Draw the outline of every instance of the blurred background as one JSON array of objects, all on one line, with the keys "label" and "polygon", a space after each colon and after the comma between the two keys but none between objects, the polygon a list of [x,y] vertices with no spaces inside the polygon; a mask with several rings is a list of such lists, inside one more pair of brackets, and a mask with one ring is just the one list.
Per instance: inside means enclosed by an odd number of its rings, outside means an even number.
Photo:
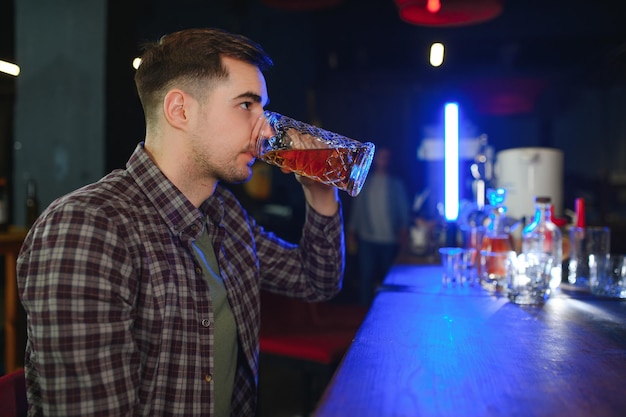
[{"label": "blurred background", "polygon": [[[28,182],[36,182],[39,211],[59,196],[98,179],[111,170],[122,167],[144,134],[142,110],[134,88],[132,60],[139,55],[141,44],[182,28],[213,26],[240,33],[258,41],[272,57],[276,65],[266,74],[272,110],[393,151],[392,173],[401,177],[407,186],[415,225],[437,224],[442,218],[443,176],[442,166],[443,108],[446,102],[458,102],[460,114],[460,200],[472,203],[476,198],[471,166],[484,154],[492,172],[485,180],[489,186],[498,186],[497,154],[502,151],[520,148],[552,148],[562,153],[562,165],[555,174],[562,175],[558,216],[571,221],[575,198],[585,198],[587,223],[610,226],[613,252],[626,252],[626,73],[626,3],[622,0],[366,0],[55,0],[1,0],[0,5],[0,59],[20,66],[17,77],[0,72],[0,178],[6,178],[3,193],[11,224],[27,225],[26,202]],[[231,186],[259,222],[291,241],[299,237],[304,207],[302,194],[292,175],[283,175],[264,163],[256,163],[252,182]],[[446,47],[442,65],[434,66],[428,61],[432,43],[441,42]],[[354,258],[348,258],[344,295],[354,289]],[[346,217],[353,199],[341,192]]]},{"label": "blurred background", "polygon": [[[101,177],[111,169],[123,167],[132,150],[143,137],[143,115],[134,89],[132,59],[139,54],[141,42],[155,40],[165,33],[189,27],[214,26],[243,34],[259,42],[275,60],[275,67],[266,74],[271,101],[268,108],[360,140],[392,148],[396,159],[392,169],[408,184],[416,217],[437,218],[441,199],[441,177],[431,145],[441,138],[443,105],[452,100],[460,105],[462,151],[461,172],[461,199],[473,200],[469,167],[477,151],[476,138],[486,136],[492,158],[501,150],[522,147],[549,147],[563,152],[563,197],[559,215],[567,215],[577,197],[586,198],[588,222],[614,225],[617,231],[626,220],[626,15],[624,1],[540,0],[411,1],[401,0],[128,0],[63,0],[49,4],[34,0],[3,0],[0,6],[0,59],[18,64],[22,72],[17,77],[0,73],[0,175],[8,179],[11,223],[25,224],[26,183],[33,178],[38,185],[38,199],[42,208],[62,194]],[[292,191],[293,179],[274,175],[269,168],[258,169],[265,182],[233,187],[269,224],[274,217],[284,236],[297,238],[301,195]],[[436,68],[429,63],[430,46],[434,41],[445,44],[444,62]]]}]

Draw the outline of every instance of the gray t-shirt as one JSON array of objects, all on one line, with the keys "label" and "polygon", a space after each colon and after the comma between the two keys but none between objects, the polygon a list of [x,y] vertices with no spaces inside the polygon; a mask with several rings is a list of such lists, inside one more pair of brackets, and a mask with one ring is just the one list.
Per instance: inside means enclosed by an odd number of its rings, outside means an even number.
[{"label": "gray t-shirt", "polygon": [[200,263],[209,286],[214,318],[213,328],[214,332],[214,341],[213,345],[214,351],[213,377],[214,389],[214,417],[230,417],[231,401],[236,370],[238,350],[236,323],[228,301],[226,289],[219,273],[219,267],[211,241],[205,227],[204,232],[193,244],[197,261]]}]

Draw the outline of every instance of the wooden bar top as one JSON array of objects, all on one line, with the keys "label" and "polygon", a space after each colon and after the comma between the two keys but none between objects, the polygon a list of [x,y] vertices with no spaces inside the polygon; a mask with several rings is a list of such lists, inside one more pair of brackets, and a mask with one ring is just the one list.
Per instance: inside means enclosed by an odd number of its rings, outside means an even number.
[{"label": "wooden bar top", "polygon": [[479,286],[441,287],[441,269],[437,266],[396,265],[387,277],[355,339],[328,387],[314,415],[320,417],[353,415],[361,417],[374,416],[455,416],[550,416],[626,416],[626,301],[598,298],[586,293],[559,291],[542,306],[520,306],[511,303],[504,297],[491,294]]}]

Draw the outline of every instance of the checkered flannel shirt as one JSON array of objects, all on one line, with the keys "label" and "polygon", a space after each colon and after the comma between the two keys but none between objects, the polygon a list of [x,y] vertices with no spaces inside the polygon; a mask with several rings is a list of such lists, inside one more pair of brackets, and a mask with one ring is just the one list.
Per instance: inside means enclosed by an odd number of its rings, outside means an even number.
[{"label": "checkered flannel shirt", "polygon": [[339,291],[344,262],[342,215],[324,217],[308,207],[301,240],[297,246],[281,240],[255,223],[229,191],[219,185],[213,195],[197,210],[147,156],[141,143],[131,157],[125,170],[116,170],[99,181],[60,198],[48,207],[27,236],[18,260],[18,285],[20,297],[27,313],[28,339],[25,361],[30,416],[212,416],[213,316],[208,285],[193,255],[192,242],[200,235],[205,216],[236,322],[240,351],[232,401],[232,416],[254,416],[256,406],[258,371],[259,292],[261,288],[314,301],[328,299]]}]

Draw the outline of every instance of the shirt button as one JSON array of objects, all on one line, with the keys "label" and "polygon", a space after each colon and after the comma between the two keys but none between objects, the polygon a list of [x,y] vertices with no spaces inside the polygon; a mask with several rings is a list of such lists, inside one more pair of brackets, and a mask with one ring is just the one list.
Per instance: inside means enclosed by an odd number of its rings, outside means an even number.
[{"label": "shirt button", "polygon": [[201,325],[204,327],[209,327],[211,324],[210,320],[206,319],[204,319],[201,321]]},{"label": "shirt button", "polygon": [[206,374],[204,377],[205,382],[210,383],[212,380],[212,375],[210,374]]},{"label": "shirt button", "polygon": [[202,269],[199,267],[195,267],[195,271],[197,275],[202,275],[203,273]]}]

